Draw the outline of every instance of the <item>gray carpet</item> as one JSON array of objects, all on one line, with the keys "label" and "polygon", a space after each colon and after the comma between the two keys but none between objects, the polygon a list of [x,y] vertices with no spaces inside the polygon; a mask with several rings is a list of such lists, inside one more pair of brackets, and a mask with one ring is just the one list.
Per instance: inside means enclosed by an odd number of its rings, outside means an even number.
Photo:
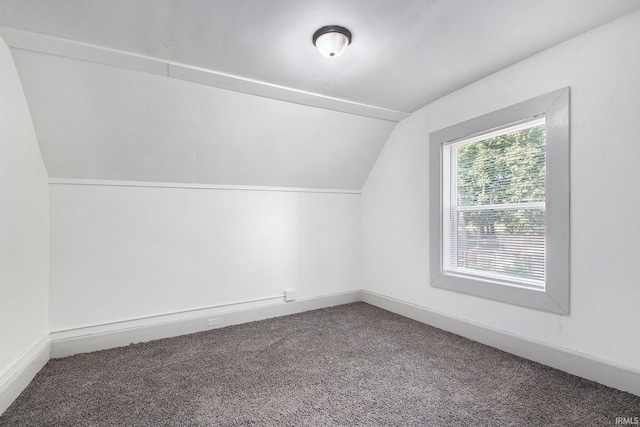
[{"label": "gray carpet", "polygon": [[0,426],[231,426],[242,425],[271,426],[363,425],[476,426],[615,426],[617,417],[640,417],[640,397],[606,387],[511,355],[362,303],[356,303],[273,319],[50,361],[15,402],[0,418]]}]

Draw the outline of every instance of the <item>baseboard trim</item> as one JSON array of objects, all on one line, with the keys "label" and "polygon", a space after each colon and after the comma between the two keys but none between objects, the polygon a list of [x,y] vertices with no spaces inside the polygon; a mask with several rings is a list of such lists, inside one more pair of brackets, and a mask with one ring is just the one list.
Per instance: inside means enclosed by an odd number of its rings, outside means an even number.
[{"label": "baseboard trim", "polygon": [[[121,328],[103,332],[87,333],[85,328],[79,328],[75,337],[72,330],[66,330],[63,335],[59,333],[50,333],[51,349],[51,358],[58,358],[70,356],[76,354],[126,346],[133,343],[145,342],[160,339],[173,337],[255,321],[299,313],[301,312],[361,301],[361,290],[347,292],[289,302],[281,302],[264,306],[241,309],[231,307],[227,310],[221,311],[214,315],[200,316],[188,319],[163,321],[161,316],[153,324],[129,327],[124,322]],[[212,317],[218,318],[218,323],[213,326],[208,326],[208,320]]]},{"label": "baseboard trim", "polygon": [[619,365],[568,349],[550,345],[433,311],[421,306],[365,290],[356,290],[342,293],[294,301],[241,309],[231,307],[214,315],[220,322],[214,326],[208,326],[209,315],[180,320],[160,321],[152,324],[128,327],[125,321],[120,329],[90,333],[84,328],[78,328],[74,337],[73,330],[50,334],[42,338],[17,359],[15,363],[0,376],[0,415],[4,412],[28,385],[50,358],[57,358],[160,339],[167,338],[239,324],[361,301],[400,315],[499,349],[518,356],[621,390],[640,396],[640,372],[632,368]]},{"label": "baseboard trim", "polygon": [[5,411],[28,385],[49,360],[50,356],[50,344],[49,337],[47,334],[34,344],[17,359],[13,365],[0,376],[0,415]]},{"label": "baseboard trim", "polygon": [[430,310],[424,307],[373,292],[362,290],[362,301],[394,313],[435,327],[504,351],[560,370],[595,382],[640,396],[640,372],[632,368],[619,365],[565,348],[553,346],[482,325],[474,323]]}]

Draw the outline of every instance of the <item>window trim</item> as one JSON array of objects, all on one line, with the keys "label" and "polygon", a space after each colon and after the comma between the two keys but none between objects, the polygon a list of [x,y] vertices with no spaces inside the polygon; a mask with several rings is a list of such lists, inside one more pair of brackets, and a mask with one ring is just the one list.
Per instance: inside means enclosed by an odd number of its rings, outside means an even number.
[{"label": "window trim", "polygon": [[[546,311],[563,314],[569,314],[570,252],[570,176],[569,171],[570,113],[570,87],[561,89],[430,133],[429,138],[430,193],[429,198],[430,228],[430,282],[431,286]],[[544,290],[513,286],[472,278],[443,274],[442,210],[442,148],[445,143],[492,131],[542,114],[546,119],[546,224],[546,277]]]}]

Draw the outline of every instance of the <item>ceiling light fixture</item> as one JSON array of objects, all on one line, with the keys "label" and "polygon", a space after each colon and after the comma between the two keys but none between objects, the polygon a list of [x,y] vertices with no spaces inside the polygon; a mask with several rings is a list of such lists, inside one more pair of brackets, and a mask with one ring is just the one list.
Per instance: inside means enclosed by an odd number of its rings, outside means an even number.
[{"label": "ceiling light fixture", "polygon": [[350,31],[343,27],[332,25],[330,26],[324,26],[316,31],[313,36],[313,43],[324,57],[334,58],[342,55],[350,43],[352,36]]}]

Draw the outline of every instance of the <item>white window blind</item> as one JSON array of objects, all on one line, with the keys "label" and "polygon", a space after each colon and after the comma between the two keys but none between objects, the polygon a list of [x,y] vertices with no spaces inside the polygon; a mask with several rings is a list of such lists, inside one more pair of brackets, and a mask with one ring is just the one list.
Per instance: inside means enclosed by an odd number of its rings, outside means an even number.
[{"label": "white window blind", "polygon": [[501,129],[446,143],[443,148],[442,225],[443,272],[447,274],[467,276],[482,280],[496,281],[504,284],[544,289],[545,283],[545,220],[546,148],[545,119],[539,117]]}]

